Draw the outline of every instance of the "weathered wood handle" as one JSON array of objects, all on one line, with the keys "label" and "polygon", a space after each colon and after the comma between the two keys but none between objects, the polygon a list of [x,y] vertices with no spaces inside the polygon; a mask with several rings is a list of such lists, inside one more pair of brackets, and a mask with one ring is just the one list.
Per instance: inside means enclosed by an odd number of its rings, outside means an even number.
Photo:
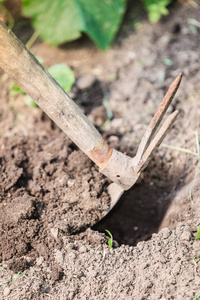
[{"label": "weathered wood handle", "polygon": [[132,184],[132,171],[129,157],[113,149],[105,142],[100,134],[78,107],[69,97],[53,78],[38,61],[33,55],[4,23],[0,20],[0,67],[25,91],[56,124],[71,138],[73,142],[99,166],[101,172],[112,180],[119,184],[124,188],[129,188]]},{"label": "weathered wood handle", "polygon": [[90,122],[74,102],[69,97],[52,77],[31,53],[26,48],[13,33],[4,23],[0,22],[0,67],[26,92],[57,125],[69,136],[80,149],[84,152],[96,163],[101,167],[105,165],[109,159],[112,153],[112,150],[102,138],[100,134]]}]

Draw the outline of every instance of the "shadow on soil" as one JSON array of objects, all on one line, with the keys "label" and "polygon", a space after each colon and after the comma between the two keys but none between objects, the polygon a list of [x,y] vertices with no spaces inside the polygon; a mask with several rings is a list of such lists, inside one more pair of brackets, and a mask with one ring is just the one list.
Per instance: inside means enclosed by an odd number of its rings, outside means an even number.
[{"label": "shadow on soil", "polygon": [[[120,200],[110,213],[103,219],[93,227],[93,229],[105,233],[105,229],[108,229],[112,234],[114,239],[120,244],[136,245],[140,241],[148,240],[152,234],[158,231],[161,223],[167,211],[169,206],[173,200],[175,194],[174,192],[179,182],[180,177],[172,182],[165,182],[161,181],[158,185],[158,179],[154,183],[154,180],[146,182],[140,182],[124,193]],[[162,178],[161,173],[158,178]],[[149,176],[147,172],[145,176]]]}]

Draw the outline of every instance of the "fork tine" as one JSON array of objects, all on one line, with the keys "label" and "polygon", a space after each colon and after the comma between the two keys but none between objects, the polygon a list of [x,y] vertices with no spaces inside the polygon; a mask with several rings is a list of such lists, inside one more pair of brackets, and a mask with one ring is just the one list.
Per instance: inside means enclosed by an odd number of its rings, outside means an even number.
[{"label": "fork tine", "polygon": [[148,147],[163,117],[165,113],[172,101],[179,87],[181,81],[182,75],[182,73],[180,73],[173,82],[167,92],[164,98],[158,108],[149,125],[146,130],[146,131],[140,143],[136,156],[134,159],[135,166],[138,163]]},{"label": "fork tine", "polygon": [[148,147],[146,151],[143,155],[141,159],[138,163],[134,169],[135,172],[140,172],[144,170],[144,169],[148,164],[152,157],[152,156],[163,140],[173,125],[176,119],[179,112],[176,110],[169,116],[160,129]]}]

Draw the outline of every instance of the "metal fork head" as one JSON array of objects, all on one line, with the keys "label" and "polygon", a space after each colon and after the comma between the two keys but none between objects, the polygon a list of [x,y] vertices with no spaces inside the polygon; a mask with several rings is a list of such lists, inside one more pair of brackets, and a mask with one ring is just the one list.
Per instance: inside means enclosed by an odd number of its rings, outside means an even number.
[{"label": "metal fork head", "polygon": [[134,185],[138,178],[140,174],[148,164],[152,157],[155,151],[161,143],[166,135],[169,131],[173,125],[175,121],[178,114],[178,111],[173,112],[166,120],[163,125],[160,129],[156,135],[156,131],[166,112],[181,82],[182,74],[179,74],[170,87],[152,119],[140,143],[136,156],[132,158],[120,152],[113,149],[112,155],[109,161],[103,169],[99,170],[110,179],[117,184],[124,190],[128,190]]},{"label": "metal fork head", "polygon": [[[148,164],[152,157],[155,151],[159,146],[173,125],[175,121],[179,111],[174,111],[166,120],[156,135],[156,131],[166,112],[181,82],[182,74],[179,74],[170,87],[146,130],[146,131],[140,143],[136,156],[133,159],[115,150],[113,151],[114,155],[107,169],[103,169],[102,172],[113,181],[108,187],[108,192],[110,196],[111,200],[109,209],[105,212],[105,216],[114,207],[122,195],[124,191],[131,188],[135,184],[139,177],[141,173]],[[120,167],[120,176],[115,173]],[[116,163],[118,164],[118,168],[116,168]]]},{"label": "metal fork head", "polygon": [[140,143],[136,156],[133,159],[120,152],[113,149],[111,157],[107,164],[100,171],[115,183],[119,185],[123,190],[127,190],[134,185],[138,178],[142,170],[147,166],[153,155],[155,151],[162,141],[173,125],[175,121],[178,114],[178,111],[173,112],[166,120],[163,125],[160,129],[156,135],[156,131],[164,116],[181,82],[182,74],[179,74],[170,87],[164,98],[159,106],[148,127]]},{"label": "metal fork head", "polygon": [[173,125],[176,119],[178,114],[177,110],[172,113],[166,120],[163,125],[160,129],[157,134],[155,134],[165,114],[175,95],[179,87],[182,78],[182,74],[179,74],[171,85],[166,94],[164,98],[159,106],[148,127],[147,128],[145,133],[140,143],[136,156],[132,159],[132,164],[134,172],[141,172],[147,166],[153,155],[155,151],[159,146]]}]

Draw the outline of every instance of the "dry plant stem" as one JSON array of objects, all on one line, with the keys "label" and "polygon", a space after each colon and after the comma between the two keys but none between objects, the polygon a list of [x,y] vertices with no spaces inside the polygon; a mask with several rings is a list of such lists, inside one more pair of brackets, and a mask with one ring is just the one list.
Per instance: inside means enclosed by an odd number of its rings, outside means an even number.
[{"label": "dry plant stem", "polygon": [[165,148],[178,151],[182,152],[196,156],[199,156],[198,153],[196,153],[188,149],[183,148],[170,145],[164,144],[160,145],[164,148]]}]

